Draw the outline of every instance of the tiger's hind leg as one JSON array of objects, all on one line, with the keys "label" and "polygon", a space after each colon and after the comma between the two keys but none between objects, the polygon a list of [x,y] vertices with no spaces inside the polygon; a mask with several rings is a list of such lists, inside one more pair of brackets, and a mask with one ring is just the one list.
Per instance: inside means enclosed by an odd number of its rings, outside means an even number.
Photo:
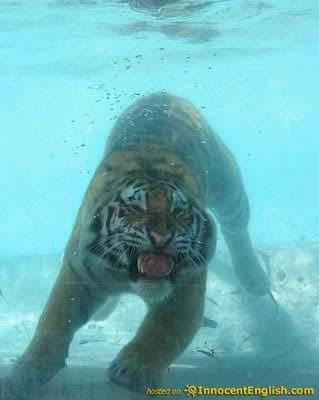
[{"label": "tiger's hind leg", "polygon": [[80,278],[70,264],[66,262],[62,268],[48,300],[45,308],[39,320],[35,333],[31,342],[26,351],[13,367],[8,379],[2,386],[2,391],[6,390],[8,399],[20,399],[28,393],[31,395],[39,390],[41,386],[50,380],[59,370],[65,366],[65,360],[68,354],[69,345],[75,332],[84,324],[85,324],[101,304],[105,301],[106,297],[101,294],[97,297],[96,292],[83,284]]},{"label": "tiger's hind leg", "polygon": [[259,261],[253,248],[248,230],[248,224],[250,216],[250,210],[248,198],[242,180],[240,170],[234,157],[230,151],[217,136],[212,136],[217,140],[212,146],[212,157],[209,178],[209,205],[212,209],[221,227],[221,230],[231,255],[232,262],[237,278],[246,291],[257,296],[262,296],[270,294],[269,280]]}]

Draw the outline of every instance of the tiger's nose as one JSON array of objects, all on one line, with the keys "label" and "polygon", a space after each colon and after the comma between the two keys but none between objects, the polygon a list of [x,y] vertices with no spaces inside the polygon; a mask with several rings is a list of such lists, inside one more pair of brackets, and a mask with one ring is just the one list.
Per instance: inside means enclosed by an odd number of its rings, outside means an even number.
[{"label": "tiger's nose", "polygon": [[167,233],[163,234],[158,232],[157,231],[148,229],[148,234],[152,243],[157,246],[160,247],[162,247],[166,245],[172,240],[173,234],[171,233]]}]

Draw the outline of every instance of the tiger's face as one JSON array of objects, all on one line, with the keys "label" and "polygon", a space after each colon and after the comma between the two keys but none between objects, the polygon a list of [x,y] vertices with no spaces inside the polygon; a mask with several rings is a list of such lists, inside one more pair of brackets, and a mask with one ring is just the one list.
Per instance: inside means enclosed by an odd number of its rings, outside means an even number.
[{"label": "tiger's face", "polygon": [[131,286],[141,297],[148,301],[159,301],[171,294],[175,282],[183,277],[199,274],[203,271],[215,250],[216,240],[216,235],[214,223],[210,216],[195,203],[179,185],[171,182],[159,181],[144,179],[129,179],[108,204],[97,209],[91,221],[91,230],[95,231],[87,247],[89,252],[99,258],[99,263],[119,272],[127,273]]}]

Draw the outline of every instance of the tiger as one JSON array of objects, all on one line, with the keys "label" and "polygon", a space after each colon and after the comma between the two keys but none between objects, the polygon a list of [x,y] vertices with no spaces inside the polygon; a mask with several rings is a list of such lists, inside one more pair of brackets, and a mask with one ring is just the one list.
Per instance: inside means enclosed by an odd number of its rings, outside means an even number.
[{"label": "tiger", "polygon": [[69,346],[76,331],[90,320],[107,301],[124,293],[134,293],[145,301],[147,312],[133,339],[125,345],[108,367],[107,374],[109,381],[133,391],[141,392],[147,387],[157,387],[162,384],[166,372],[170,365],[189,346],[202,323],[206,289],[207,269],[216,252],[218,225],[228,247],[236,276],[244,289],[255,296],[269,295],[269,280],[254,250],[248,229],[250,206],[239,167],[232,153],[210,126],[199,110],[189,100],[164,92],[155,92],[135,100],[118,118],[109,134],[103,156],[87,188],[64,253],[61,269],[39,320],[33,337],[27,349],[14,365],[8,378],[11,393],[25,393],[27,385],[37,387],[49,382],[65,364]]}]

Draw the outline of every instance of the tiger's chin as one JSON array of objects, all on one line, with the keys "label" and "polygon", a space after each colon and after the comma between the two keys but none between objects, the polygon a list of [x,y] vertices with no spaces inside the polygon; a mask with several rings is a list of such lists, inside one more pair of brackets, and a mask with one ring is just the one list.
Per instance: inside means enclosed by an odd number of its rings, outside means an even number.
[{"label": "tiger's chin", "polygon": [[173,257],[159,252],[139,252],[134,259],[131,265],[130,276],[131,286],[136,294],[143,298],[147,302],[161,302],[170,296],[174,289],[175,261]]},{"label": "tiger's chin", "polygon": [[150,279],[140,278],[134,282],[131,281],[131,286],[135,293],[143,299],[147,303],[162,303],[165,299],[169,298],[172,293],[174,289],[174,284],[170,279],[166,278]]}]

